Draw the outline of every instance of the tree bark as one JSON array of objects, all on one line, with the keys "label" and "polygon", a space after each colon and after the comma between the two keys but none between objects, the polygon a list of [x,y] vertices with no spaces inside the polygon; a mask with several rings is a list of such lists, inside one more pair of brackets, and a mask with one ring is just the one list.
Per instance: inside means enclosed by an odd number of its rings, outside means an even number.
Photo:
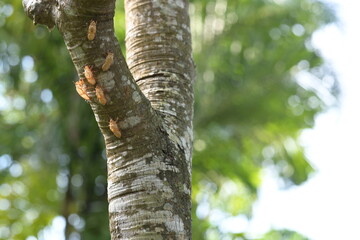
[{"label": "tree bark", "polygon": [[[126,22],[126,30],[127,65],[114,35],[113,20],[115,5],[115,0],[23,0],[25,11],[35,24],[44,24],[51,28],[56,25],[63,37],[80,78],[85,78],[84,67],[89,66],[96,81],[96,86],[101,88],[105,95],[106,101],[99,101],[96,94],[95,86],[86,83],[86,93],[90,98],[89,102],[99,127],[104,137],[107,154],[108,176],[108,196],[111,239],[191,239],[191,170],[194,67],[191,54],[191,38],[188,13],[188,2],[184,0],[171,1],[165,0],[125,0]],[[102,67],[109,51],[114,54],[114,63],[105,72]],[[109,129],[110,119],[117,121],[121,137],[119,138]],[[92,21],[96,22],[95,39],[88,38],[88,27]]]}]

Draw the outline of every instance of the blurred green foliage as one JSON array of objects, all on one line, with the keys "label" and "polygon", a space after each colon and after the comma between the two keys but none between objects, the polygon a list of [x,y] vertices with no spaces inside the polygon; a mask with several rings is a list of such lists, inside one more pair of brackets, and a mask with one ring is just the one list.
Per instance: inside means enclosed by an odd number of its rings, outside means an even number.
[{"label": "blurred green foliage", "polygon": [[[197,67],[193,172],[193,239],[246,239],[246,233],[221,231],[221,220],[240,214],[250,218],[252,206],[262,179],[262,169],[269,167],[275,168],[286,187],[306,181],[313,170],[297,140],[302,129],[312,127],[316,115],[329,107],[329,98],[336,95],[336,82],[332,73],[327,69],[318,53],[311,45],[311,37],[314,31],[335,20],[333,12],[321,2],[313,0],[192,0],[190,10],[192,23],[194,56]],[[63,41],[57,30],[50,32],[43,26],[34,26],[24,13],[20,1],[0,0],[0,239],[49,239],[49,227],[63,222],[67,236],[73,239],[109,239],[107,213],[106,186],[106,164],[103,141],[89,106],[76,94],[73,84],[77,77]],[[281,240],[300,240],[307,239],[293,232],[273,230],[262,239]],[[124,46],[124,12],[122,4],[118,1],[115,25],[120,43]],[[312,84],[304,84],[296,77],[304,72],[311,76]],[[67,219],[66,225],[62,219]]]}]

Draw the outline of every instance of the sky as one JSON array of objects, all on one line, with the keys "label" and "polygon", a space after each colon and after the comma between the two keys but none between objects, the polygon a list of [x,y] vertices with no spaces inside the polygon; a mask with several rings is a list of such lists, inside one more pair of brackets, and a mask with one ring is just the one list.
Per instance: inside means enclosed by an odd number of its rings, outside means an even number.
[{"label": "sky", "polygon": [[337,75],[340,85],[341,92],[338,107],[331,109],[317,117],[314,128],[303,132],[301,141],[306,150],[306,154],[313,166],[317,169],[317,173],[305,183],[298,187],[294,187],[287,190],[280,190],[276,181],[271,171],[265,172],[265,180],[260,192],[259,201],[255,204],[254,217],[247,230],[255,236],[260,233],[264,233],[271,228],[294,230],[308,237],[312,240],[327,240],[354,239],[359,236],[360,212],[360,158],[359,154],[360,118],[360,83],[359,79],[360,33],[359,25],[360,21],[360,1],[348,0],[323,0],[335,6],[339,22],[328,26],[316,32],[312,40],[313,45],[320,51]]}]

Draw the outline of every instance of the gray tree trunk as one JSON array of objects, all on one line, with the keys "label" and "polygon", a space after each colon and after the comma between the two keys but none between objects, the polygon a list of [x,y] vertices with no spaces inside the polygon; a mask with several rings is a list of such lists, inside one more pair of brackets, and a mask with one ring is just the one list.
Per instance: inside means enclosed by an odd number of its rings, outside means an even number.
[{"label": "gray tree trunk", "polygon": [[[126,43],[127,59],[126,63],[114,34],[113,18],[116,0],[22,0],[27,15],[36,23],[45,24],[50,28],[57,26],[63,37],[80,78],[88,77],[80,87],[83,97],[87,97],[105,141],[108,166],[108,193],[111,239],[191,239],[191,160],[192,146],[193,90],[194,68],[191,53],[191,37],[189,23],[187,0],[125,0],[126,22]],[[90,71],[85,77],[84,66],[90,66]],[[111,65],[111,53],[114,53],[114,61]]]}]

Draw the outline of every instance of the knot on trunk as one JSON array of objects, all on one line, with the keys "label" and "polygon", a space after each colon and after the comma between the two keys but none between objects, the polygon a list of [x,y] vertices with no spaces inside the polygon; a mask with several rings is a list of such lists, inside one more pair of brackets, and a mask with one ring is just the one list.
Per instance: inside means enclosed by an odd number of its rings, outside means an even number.
[{"label": "knot on trunk", "polygon": [[54,15],[55,11],[56,10],[58,5],[58,1],[56,0],[24,0],[22,1],[25,12],[28,16],[28,17],[32,19],[34,24],[42,24],[46,25],[49,29],[52,29],[55,25],[55,19]]}]

